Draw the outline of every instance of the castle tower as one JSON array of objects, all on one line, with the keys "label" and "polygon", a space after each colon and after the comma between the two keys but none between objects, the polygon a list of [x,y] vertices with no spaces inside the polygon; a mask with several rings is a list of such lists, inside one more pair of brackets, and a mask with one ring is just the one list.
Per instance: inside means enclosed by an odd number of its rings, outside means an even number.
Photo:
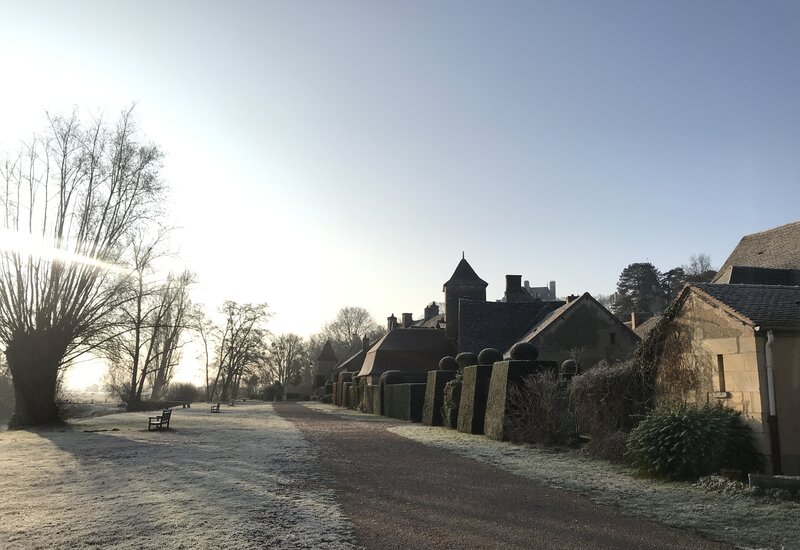
[{"label": "castle tower", "polygon": [[463,256],[450,279],[442,286],[445,294],[445,321],[446,325],[445,336],[451,340],[458,340],[459,330],[458,320],[459,310],[459,300],[463,298],[482,301],[486,301],[486,288],[488,284],[479,277]]},{"label": "castle tower", "polygon": [[336,356],[332,346],[330,340],[327,340],[320,354],[315,361],[316,365],[316,368],[314,380],[314,389],[324,386],[326,382],[329,378],[333,370],[338,363],[338,359]]}]

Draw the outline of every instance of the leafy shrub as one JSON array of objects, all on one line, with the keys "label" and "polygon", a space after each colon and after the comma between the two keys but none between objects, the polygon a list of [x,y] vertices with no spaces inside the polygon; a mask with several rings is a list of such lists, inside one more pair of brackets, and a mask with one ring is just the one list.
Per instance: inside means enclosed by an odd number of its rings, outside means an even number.
[{"label": "leafy shrub", "polygon": [[577,438],[575,418],[570,403],[568,383],[559,379],[558,374],[550,370],[526,377],[522,384],[512,386],[509,390],[509,410],[505,419],[505,427],[511,441],[519,443],[538,443],[546,445],[560,445],[570,443]]},{"label": "leafy shrub", "polygon": [[707,404],[701,408],[687,403],[654,409],[630,434],[626,455],[634,466],[642,473],[656,477],[670,479],[694,479],[717,472],[721,469],[738,470],[744,473],[758,471],[761,465],[761,458],[755,448],[752,432],[743,420],[739,412],[719,404]]}]

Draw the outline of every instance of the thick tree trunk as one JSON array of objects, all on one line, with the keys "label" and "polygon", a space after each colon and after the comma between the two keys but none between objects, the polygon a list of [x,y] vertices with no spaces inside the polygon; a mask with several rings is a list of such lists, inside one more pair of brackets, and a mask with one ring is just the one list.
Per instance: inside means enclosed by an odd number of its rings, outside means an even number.
[{"label": "thick tree trunk", "polygon": [[59,365],[66,353],[67,342],[63,336],[54,330],[28,332],[14,334],[5,352],[13,380],[15,396],[15,411],[9,427],[16,428],[61,423],[55,400]]}]

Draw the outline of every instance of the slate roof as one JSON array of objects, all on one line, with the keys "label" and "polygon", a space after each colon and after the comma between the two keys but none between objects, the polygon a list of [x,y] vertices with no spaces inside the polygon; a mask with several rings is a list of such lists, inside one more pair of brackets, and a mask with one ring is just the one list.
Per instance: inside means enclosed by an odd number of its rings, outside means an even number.
[{"label": "slate roof", "polygon": [[442,313],[434,316],[427,320],[423,319],[416,321],[413,326],[417,327],[426,328],[439,328],[439,325],[444,323],[444,314]]},{"label": "slate roof", "polygon": [[466,260],[462,258],[450,279],[442,285],[446,288],[449,286],[481,286],[485,287],[489,284],[482,280]]},{"label": "slate roof", "polygon": [[732,284],[698,284],[687,285],[687,288],[699,290],[703,294],[724,307],[730,312],[749,324],[767,329],[789,329],[800,330],[800,286]]},{"label": "slate roof", "polygon": [[[592,297],[587,291],[584,294],[568,303],[560,302],[561,306],[551,311],[545,316],[538,320],[522,337],[517,339],[512,345],[518,341],[531,342],[540,334],[557,321],[568,311],[579,303],[589,300],[595,303],[600,308],[608,312],[608,318],[628,331],[631,329],[626,325]],[[511,346],[503,350],[508,354]],[[552,302],[543,302],[546,303],[554,303]]]},{"label": "slate roof", "polygon": [[431,370],[436,370],[440,359],[445,356],[454,354],[453,344],[445,338],[444,330],[437,329],[410,327],[412,328],[398,328],[387,333],[368,351],[362,367],[358,376],[379,375],[389,370],[399,370],[403,372],[414,374],[425,374]]},{"label": "slate roof", "polygon": [[335,353],[331,344],[330,340],[327,340],[321,352],[317,359],[317,360],[322,361],[339,361]]},{"label": "slate roof", "polygon": [[633,331],[636,335],[643,339],[650,333],[661,320],[663,317],[663,315],[655,315],[653,316],[637,326]]},{"label": "slate roof", "polygon": [[754,234],[744,236],[725,262],[712,282],[715,283],[729,280],[731,268],[735,266],[743,266],[782,269],[800,269],[800,221],[798,221]]},{"label": "slate roof", "polygon": [[518,341],[533,325],[564,304],[564,301],[538,302],[490,302],[462,299],[459,302],[459,333],[458,348],[459,352],[466,351],[477,353],[486,348],[496,348],[502,352]]}]

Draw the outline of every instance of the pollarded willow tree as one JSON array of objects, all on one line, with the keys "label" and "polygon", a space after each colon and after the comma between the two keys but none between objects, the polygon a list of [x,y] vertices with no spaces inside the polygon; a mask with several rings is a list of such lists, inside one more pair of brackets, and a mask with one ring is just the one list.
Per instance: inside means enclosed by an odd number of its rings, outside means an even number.
[{"label": "pollarded willow tree", "polygon": [[16,427],[59,422],[59,413],[55,401],[58,370],[79,354],[94,348],[108,333],[114,316],[108,314],[127,298],[120,290],[131,274],[125,266],[132,232],[153,219],[163,187],[159,175],[162,155],[157,146],[141,141],[129,109],[112,125],[98,119],[84,126],[75,112],[70,117],[50,116],[48,130],[3,164],[0,175],[3,232],[0,247],[0,336],[14,384],[15,411],[11,424]]}]

